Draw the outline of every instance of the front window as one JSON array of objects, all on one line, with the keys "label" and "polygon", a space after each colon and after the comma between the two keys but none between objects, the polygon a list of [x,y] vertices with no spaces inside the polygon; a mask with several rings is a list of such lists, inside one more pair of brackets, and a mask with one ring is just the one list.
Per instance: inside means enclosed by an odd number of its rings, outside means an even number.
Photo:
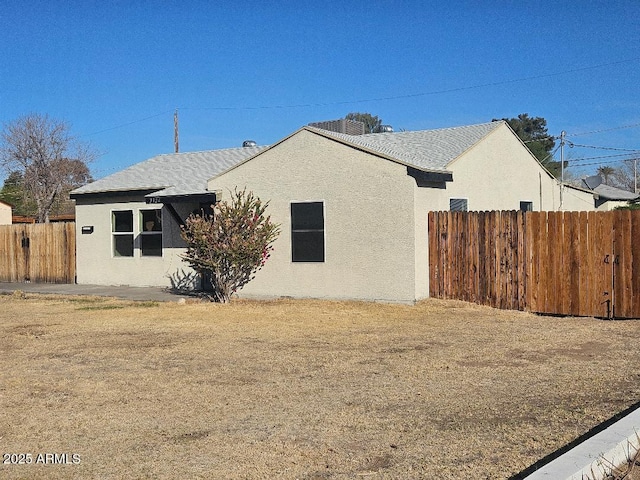
[{"label": "front window", "polygon": [[112,218],[113,253],[114,257],[132,257],[134,248],[133,215],[133,211],[129,210],[122,211],[112,211]]},{"label": "front window", "polygon": [[324,224],[324,206],[322,202],[291,203],[291,226],[292,262],[325,262]]},{"label": "front window", "polygon": [[151,210],[141,210],[140,213],[141,229],[140,240],[141,256],[162,256],[162,217],[160,209],[155,209]]}]

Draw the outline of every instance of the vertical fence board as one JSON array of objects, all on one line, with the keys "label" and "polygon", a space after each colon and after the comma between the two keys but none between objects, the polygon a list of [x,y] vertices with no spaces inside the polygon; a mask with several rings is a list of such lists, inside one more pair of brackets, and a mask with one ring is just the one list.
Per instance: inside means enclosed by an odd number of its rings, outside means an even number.
[{"label": "vertical fence board", "polygon": [[468,271],[469,285],[469,290],[468,301],[475,303],[478,301],[478,215],[468,215],[466,216],[469,227],[469,266]]},{"label": "vertical fence board", "polygon": [[498,308],[528,310],[540,313],[605,317],[611,312],[620,317],[640,318],[640,243],[632,240],[640,237],[640,211],[594,212],[434,212],[429,214],[430,294],[435,297],[459,299],[483,304]]},{"label": "vertical fence board", "polygon": [[[613,268],[615,255],[614,257],[614,223],[612,215],[604,215],[605,212],[599,212],[598,216],[601,222],[599,222],[601,239],[607,261],[604,265],[601,265],[604,281],[608,294],[607,299],[610,300],[610,310],[606,310],[606,306],[604,302],[605,310],[608,314],[612,314],[615,298]],[[610,214],[615,212],[606,212]]]},{"label": "vertical fence board", "polygon": [[640,211],[636,210],[637,211],[631,211],[631,229],[630,242],[631,246],[630,250],[631,260],[631,276],[632,278],[631,283],[630,318],[640,318]]},{"label": "vertical fence board", "polygon": [[75,223],[54,223],[50,224],[23,224],[0,226],[0,281],[13,282],[71,283],[75,282]]},{"label": "vertical fence board", "polygon": [[478,271],[478,291],[477,302],[481,304],[486,304],[488,296],[488,287],[487,254],[487,221],[485,212],[479,212],[477,216],[478,232],[478,261],[477,265]]},{"label": "vertical fence board", "polygon": [[538,261],[540,257],[539,252],[539,247],[541,215],[540,212],[532,212],[527,215],[528,221],[527,231],[528,247],[528,256],[530,260],[530,268],[529,266],[530,275],[528,285],[527,299],[530,311],[538,311],[539,305],[540,275],[540,267]]},{"label": "vertical fence board", "polygon": [[577,222],[578,220],[579,243],[577,253],[579,260],[578,283],[578,303],[576,315],[584,316],[589,314],[590,311],[588,303],[589,299],[592,294],[589,282],[590,275],[589,273],[592,268],[591,253],[589,247],[589,229],[588,216],[587,212],[579,212]]},{"label": "vertical fence board", "polygon": [[631,314],[632,282],[631,275],[632,271],[631,256],[631,242],[627,241],[631,236],[631,211],[615,211],[613,216],[614,226],[614,244],[615,254],[613,268],[614,280],[615,315],[619,317],[629,317]]},{"label": "vertical fence board", "polygon": [[565,273],[567,281],[566,303],[563,303],[563,307],[568,314],[573,315],[578,315],[580,307],[580,274],[581,270],[580,265],[580,218],[578,212],[567,212],[564,217],[565,219],[565,243],[566,247],[565,254]]},{"label": "vertical fence board", "polygon": [[489,271],[489,305],[496,308],[497,297],[496,280],[499,267],[499,236],[497,233],[496,218],[497,220],[496,212],[489,212],[488,217],[488,230],[494,233],[488,237]]}]

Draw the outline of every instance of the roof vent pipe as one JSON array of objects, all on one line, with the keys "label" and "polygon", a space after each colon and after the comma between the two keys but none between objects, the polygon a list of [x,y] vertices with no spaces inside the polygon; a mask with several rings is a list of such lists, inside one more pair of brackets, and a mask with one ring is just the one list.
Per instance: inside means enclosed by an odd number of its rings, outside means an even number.
[{"label": "roof vent pipe", "polygon": [[244,147],[253,147],[257,146],[257,143],[253,140],[245,140],[242,145]]}]

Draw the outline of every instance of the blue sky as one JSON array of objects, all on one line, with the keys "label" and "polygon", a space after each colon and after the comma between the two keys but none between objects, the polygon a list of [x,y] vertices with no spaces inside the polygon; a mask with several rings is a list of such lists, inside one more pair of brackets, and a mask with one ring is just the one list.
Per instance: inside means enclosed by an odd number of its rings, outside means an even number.
[{"label": "blue sky", "polygon": [[[28,113],[39,113],[70,122],[74,133],[103,153],[90,167],[96,179],[155,155],[173,152],[173,113],[179,109],[181,152],[240,146],[245,139],[253,139],[261,145],[273,143],[310,122],[340,118],[352,111],[371,112],[396,129],[417,130],[480,123],[525,112],[547,118],[550,135],[565,130],[575,144],[640,150],[640,1],[471,1],[467,2],[373,1],[274,2],[144,1],[4,1],[0,13],[0,123],[4,124]],[[624,151],[575,148],[565,150],[569,158],[608,156],[602,159],[578,160],[576,173],[592,173],[602,161],[609,165]]]}]

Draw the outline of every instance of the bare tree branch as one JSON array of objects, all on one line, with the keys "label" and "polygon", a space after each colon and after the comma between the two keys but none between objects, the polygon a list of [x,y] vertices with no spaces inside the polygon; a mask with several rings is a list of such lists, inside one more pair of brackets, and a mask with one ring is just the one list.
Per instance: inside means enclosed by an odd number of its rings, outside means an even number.
[{"label": "bare tree branch", "polygon": [[97,158],[97,153],[88,145],[81,142],[71,134],[69,125],[65,122],[52,119],[46,115],[32,114],[20,118],[5,126],[0,135],[0,167],[9,172],[18,172],[22,177],[22,185],[26,197],[32,200],[36,206],[36,222],[47,222],[52,209],[62,194],[91,180],[87,164]]}]

